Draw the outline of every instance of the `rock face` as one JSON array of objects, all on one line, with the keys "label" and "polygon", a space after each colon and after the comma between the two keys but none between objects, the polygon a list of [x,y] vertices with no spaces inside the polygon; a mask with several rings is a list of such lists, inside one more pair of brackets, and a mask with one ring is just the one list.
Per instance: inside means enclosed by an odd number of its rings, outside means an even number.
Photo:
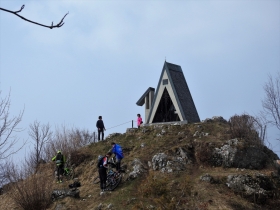
[{"label": "rock face", "polygon": [[242,194],[244,197],[252,200],[261,203],[265,202],[267,198],[275,196],[274,195],[274,191],[276,188],[274,181],[271,177],[268,177],[262,174],[255,174],[255,176],[254,177],[250,175],[244,175],[238,174],[240,175],[229,175],[227,178],[227,186],[233,190],[234,192]]},{"label": "rock face", "polygon": [[201,176],[200,179],[202,181],[208,182],[212,182],[213,181],[213,177],[207,173],[207,174]]},{"label": "rock face", "polygon": [[151,163],[149,165],[154,171],[158,170],[162,172],[165,172],[170,173],[176,171],[181,171],[186,169],[186,165],[192,163],[192,160],[189,158],[187,152],[182,148],[180,147],[176,149],[175,154],[171,155],[167,155],[164,153],[159,153],[153,156]]},{"label": "rock face", "polygon": [[236,139],[232,139],[225,142],[227,143],[220,148],[214,148],[213,155],[213,162],[214,166],[218,166],[229,167],[233,166],[233,165],[237,150],[236,146],[238,142],[238,140]]},{"label": "rock face", "polygon": [[225,142],[225,143],[222,147],[213,149],[212,158],[212,162],[213,166],[233,167],[238,168],[254,169],[259,170],[267,167],[268,166],[273,165],[273,161],[277,159],[277,155],[272,152],[265,146],[253,147],[253,146],[240,149],[238,147],[238,140],[236,139],[232,139]]},{"label": "rock face", "polygon": [[134,179],[136,178],[144,172],[146,171],[143,164],[142,163],[139,159],[135,158],[130,164],[133,170],[134,171],[130,172],[128,178],[130,179]]},{"label": "rock face", "polygon": [[253,147],[249,147],[242,150],[238,150],[236,153],[233,164],[233,167],[243,168],[260,170],[261,169],[266,168],[270,163],[272,166],[273,161],[272,157],[268,156],[270,155],[266,153],[265,152],[263,148]]},{"label": "rock face", "polygon": [[152,169],[155,170],[161,170],[166,167],[167,163],[167,155],[163,153],[159,153],[155,155],[154,155],[152,159]]},{"label": "rock face", "polygon": [[79,198],[80,196],[80,192],[78,188],[74,188],[72,189],[67,189],[53,190],[51,197],[51,198],[54,202],[56,199],[60,199],[65,197],[68,196],[76,198]]}]

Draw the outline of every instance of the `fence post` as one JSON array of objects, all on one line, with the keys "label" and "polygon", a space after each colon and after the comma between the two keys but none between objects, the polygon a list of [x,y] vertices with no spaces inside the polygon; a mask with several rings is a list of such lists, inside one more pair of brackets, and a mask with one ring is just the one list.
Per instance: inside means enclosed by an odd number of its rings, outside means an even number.
[{"label": "fence post", "polygon": [[133,127],[133,119],[132,121],[132,129]]}]

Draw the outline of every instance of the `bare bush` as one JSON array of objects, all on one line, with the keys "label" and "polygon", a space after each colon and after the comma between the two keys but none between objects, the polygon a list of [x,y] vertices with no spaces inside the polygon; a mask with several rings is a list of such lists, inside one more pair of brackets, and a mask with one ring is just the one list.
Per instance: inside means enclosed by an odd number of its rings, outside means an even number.
[{"label": "bare bush", "polygon": [[9,180],[11,188],[8,195],[12,198],[16,205],[26,210],[36,210],[40,209],[44,210],[48,208],[51,204],[52,182],[52,177],[44,174],[37,174],[33,175],[28,171],[24,170],[24,168],[20,169],[11,162],[7,171],[7,176]]},{"label": "bare bush", "polygon": [[62,150],[63,153],[66,157],[67,166],[68,165],[72,165],[71,158],[72,160],[71,156],[81,148],[94,142],[96,138],[94,133],[91,133],[87,130],[80,130],[76,128],[71,130],[67,129],[64,127],[60,128],[62,129],[56,129],[56,131],[51,141],[47,144],[46,145],[45,152],[48,159],[51,159],[54,154],[56,154],[57,149],[58,150]]},{"label": "bare bush", "polygon": [[264,140],[265,136],[266,126],[262,124],[262,122],[258,119],[252,116],[245,114],[241,114],[243,115],[236,115],[232,116],[229,120],[231,138],[237,138],[244,139],[246,143],[247,143],[251,145],[259,145],[263,146],[264,144]]},{"label": "bare bush", "polygon": [[195,155],[196,159],[199,162],[197,163],[202,163],[206,165],[210,165],[211,164],[212,156],[212,149],[209,144],[210,143],[204,142],[201,143],[201,144],[196,147]]},{"label": "bare bush", "polygon": [[78,151],[74,151],[70,153],[71,161],[71,165],[76,166],[80,165],[80,164],[89,159],[92,159],[92,154],[88,151],[82,150],[84,151],[80,150]]}]

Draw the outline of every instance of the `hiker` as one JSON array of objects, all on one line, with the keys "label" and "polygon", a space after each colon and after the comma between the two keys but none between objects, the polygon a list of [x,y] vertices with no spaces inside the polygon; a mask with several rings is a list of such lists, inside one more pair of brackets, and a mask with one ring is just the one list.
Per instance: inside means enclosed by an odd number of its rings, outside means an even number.
[{"label": "hiker", "polygon": [[57,176],[58,180],[57,183],[61,183],[62,182],[62,178],[63,174],[65,161],[65,157],[60,150],[58,150],[56,156],[55,155],[52,159],[52,161],[55,161],[56,162],[57,170]]},{"label": "hiker", "polygon": [[124,157],[123,153],[122,148],[120,145],[113,142],[111,143],[112,147],[111,151],[114,155],[115,153],[116,161],[116,168],[117,172],[120,172],[121,161]]},{"label": "hiker", "polygon": [[137,118],[138,116],[137,121],[137,125],[139,129],[140,127],[140,126],[143,122],[140,114],[137,114]]},{"label": "hiker", "polygon": [[102,135],[102,140],[104,140],[104,130],[106,130],[102,119],[102,116],[99,116],[98,120],[99,119],[96,124],[96,126],[98,130],[98,139],[100,142],[100,132]]},{"label": "hiker", "polygon": [[102,156],[98,162],[99,174],[100,181],[100,185],[101,191],[107,190],[106,189],[107,172],[109,159],[110,158],[112,154],[113,153],[109,152],[103,157]]}]

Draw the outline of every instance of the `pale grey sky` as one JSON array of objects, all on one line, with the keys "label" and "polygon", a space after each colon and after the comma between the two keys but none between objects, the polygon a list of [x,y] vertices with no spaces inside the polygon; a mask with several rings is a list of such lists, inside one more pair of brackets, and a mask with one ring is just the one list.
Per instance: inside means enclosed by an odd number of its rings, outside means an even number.
[{"label": "pale grey sky", "polygon": [[[25,17],[44,24],[58,23],[69,10],[69,14],[65,19],[65,25],[60,28],[51,30],[24,21],[14,15],[0,11],[0,88],[4,97],[11,89],[11,114],[17,115],[25,106],[25,112],[20,126],[26,130],[18,134],[20,139],[28,139],[28,125],[36,120],[44,124],[49,123],[53,127],[63,125],[94,131],[97,118],[102,115],[107,129],[135,119],[137,113],[144,115],[144,107],[137,106],[136,102],[148,87],[156,87],[165,60],[181,66],[189,87],[201,120],[215,116],[222,116],[228,120],[232,115],[245,113],[255,115],[262,109],[261,101],[264,97],[263,85],[268,79],[268,74],[275,75],[280,69],[280,1],[275,0],[233,1],[218,1],[214,0],[204,1],[101,1],[87,0],[40,0],[0,0],[0,7],[16,11],[25,3],[25,7],[21,14]],[[273,150],[280,155],[280,143],[275,140],[277,132],[267,133]],[[132,125],[128,123],[105,131],[107,135],[114,132],[123,132]]]}]

